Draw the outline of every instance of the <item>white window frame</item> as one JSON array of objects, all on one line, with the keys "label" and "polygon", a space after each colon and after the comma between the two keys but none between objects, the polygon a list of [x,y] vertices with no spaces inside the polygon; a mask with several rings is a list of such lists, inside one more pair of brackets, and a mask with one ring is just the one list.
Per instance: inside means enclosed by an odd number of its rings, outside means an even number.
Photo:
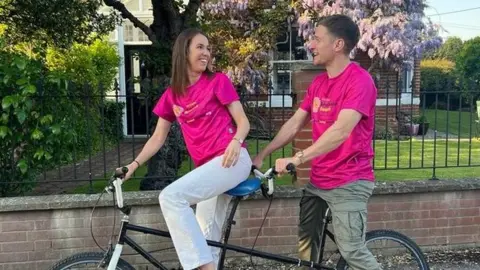
[{"label": "white window frame", "polygon": [[401,78],[403,81],[402,88],[400,92],[400,97],[399,104],[404,105],[418,105],[419,103],[419,98],[413,98],[413,100],[412,101],[414,78],[414,74],[415,70],[414,61],[412,60],[407,60],[409,61],[404,61],[405,64],[409,64],[413,68],[409,69],[405,67],[402,71],[402,75]]}]

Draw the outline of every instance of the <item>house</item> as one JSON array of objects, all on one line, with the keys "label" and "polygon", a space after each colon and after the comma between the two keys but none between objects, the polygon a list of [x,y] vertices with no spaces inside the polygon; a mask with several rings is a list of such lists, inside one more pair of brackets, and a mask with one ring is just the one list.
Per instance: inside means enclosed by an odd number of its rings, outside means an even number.
[{"label": "house", "polygon": [[[272,135],[292,114],[303,97],[303,93],[315,75],[322,71],[322,67],[312,67],[309,53],[305,50],[303,41],[297,34],[296,25],[292,25],[287,33],[280,34],[278,40],[276,53],[271,52],[272,60],[270,64],[271,69],[270,76],[271,84],[270,93],[264,96],[251,96],[247,98],[255,111],[255,117],[253,126],[267,128]],[[137,137],[146,136],[149,114],[152,108],[146,107],[142,101],[142,88],[140,82],[128,82],[128,78],[145,76],[145,71],[142,67],[142,61],[138,56],[138,52],[151,44],[146,35],[126,19],[123,25],[118,27],[110,36],[111,42],[118,45],[120,55],[124,60],[119,73],[120,95],[119,101],[126,102],[127,106],[124,118],[124,134]],[[419,61],[415,59],[413,71],[405,69],[401,72],[384,69],[378,70],[376,80],[378,89],[376,129],[378,134],[399,133],[399,112],[404,111],[412,113],[418,112],[420,100],[419,96],[420,82],[420,74]],[[151,6],[151,0],[126,0],[122,1],[132,14],[148,25],[153,21]],[[354,60],[360,63],[364,68],[368,69],[372,63],[366,53],[358,53]],[[108,6],[102,11],[111,10]]]}]

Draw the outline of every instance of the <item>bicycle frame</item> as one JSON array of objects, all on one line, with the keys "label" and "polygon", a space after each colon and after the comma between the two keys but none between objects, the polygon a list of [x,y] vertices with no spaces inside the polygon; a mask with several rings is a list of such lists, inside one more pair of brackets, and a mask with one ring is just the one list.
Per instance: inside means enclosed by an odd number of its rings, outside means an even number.
[{"label": "bicycle frame", "polygon": [[[221,248],[220,259],[218,265],[218,269],[223,269],[224,265],[226,250],[234,251],[270,260],[291,264],[310,267],[316,269],[335,270],[335,268],[331,268],[315,262],[302,260],[295,258],[260,251],[235,245],[228,244],[228,240],[230,235],[231,226],[235,224],[234,217],[236,209],[242,198],[236,197],[234,200],[234,204],[229,216],[226,231],[224,235],[225,244],[220,242],[207,240],[207,244],[210,246]],[[132,239],[127,235],[127,231],[134,231],[162,237],[171,238],[170,233],[166,231],[154,229],[142,226],[134,225],[129,223],[128,209],[126,214],[122,219],[120,228],[121,232],[109,263],[108,270],[113,270],[115,269],[125,244],[129,246],[153,265],[159,269],[164,270],[169,270],[165,267],[162,264]],[[326,235],[324,235],[322,240],[324,240]],[[323,244],[321,250],[323,254]]]},{"label": "bicycle frame", "polygon": [[[157,268],[163,270],[168,270],[156,259],[127,235],[127,231],[134,231],[162,237],[171,238],[169,232],[131,224],[129,222],[129,217],[131,210],[131,206],[123,206],[123,199],[120,181],[113,181],[113,185],[117,199],[117,208],[125,214],[121,221],[120,230],[120,234],[112,254],[111,248],[107,252],[104,264],[108,263],[108,270],[115,270],[125,244],[129,246]],[[235,225],[234,217],[238,206],[243,197],[233,197],[233,205],[227,220],[227,225],[223,239],[223,243],[215,241],[207,240],[208,246],[221,248],[221,251],[217,269],[222,270],[224,266],[226,251],[228,250],[250,255],[252,256],[299,266],[306,266],[314,269],[335,270],[335,268],[328,267],[316,262],[303,260],[296,258],[260,251],[235,245],[228,244],[232,225]],[[321,245],[319,255],[318,262],[322,261],[325,239],[327,234],[334,241],[333,235],[326,229],[328,218],[328,209],[322,227]]]}]

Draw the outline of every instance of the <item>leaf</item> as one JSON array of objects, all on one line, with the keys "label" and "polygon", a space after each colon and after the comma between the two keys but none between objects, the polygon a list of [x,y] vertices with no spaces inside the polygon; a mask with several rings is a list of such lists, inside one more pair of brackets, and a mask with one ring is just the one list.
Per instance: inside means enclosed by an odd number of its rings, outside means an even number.
[{"label": "leaf", "polygon": [[1,118],[2,122],[7,123],[8,123],[9,117],[9,115],[5,113],[3,113]]},{"label": "leaf", "polygon": [[34,157],[35,158],[39,160],[44,156],[45,152],[43,149],[39,149],[35,152]]},{"label": "leaf", "polygon": [[52,123],[53,119],[53,117],[50,113],[49,115],[46,115],[42,117],[40,121],[42,125],[43,124],[48,124]]},{"label": "leaf", "polygon": [[7,84],[11,77],[8,73],[7,76],[6,74],[3,80],[3,83],[6,84]]},{"label": "leaf", "polygon": [[45,152],[45,154],[44,155],[47,160],[49,160],[53,157],[52,156],[49,152]]},{"label": "leaf", "polygon": [[20,70],[24,70],[26,66],[26,62],[23,58],[17,57],[14,61],[16,65]]},{"label": "leaf", "polygon": [[44,136],[43,131],[42,133],[39,129],[35,129],[32,134],[32,139],[36,140],[40,140]]},{"label": "leaf", "polygon": [[36,93],[36,89],[37,90],[35,85],[30,84],[28,85],[25,87],[24,86],[24,91],[29,94],[33,94]]},{"label": "leaf", "polygon": [[27,114],[26,113],[24,110],[20,110],[16,112],[16,115],[18,120],[20,124],[23,124],[25,122]]},{"label": "leaf", "polygon": [[17,80],[16,83],[17,85],[22,86],[20,85],[24,85],[29,81],[25,78],[21,78]]},{"label": "leaf", "polygon": [[5,109],[9,108],[12,104],[14,101],[14,100],[13,96],[7,96],[3,98],[2,103],[2,108]]},{"label": "leaf", "polygon": [[51,127],[51,129],[53,134],[60,134],[61,130],[60,124],[59,126],[58,124]]},{"label": "leaf", "polygon": [[2,138],[2,139],[6,137],[8,133],[9,130],[7,126],[0,126],[0,138]]},{"label": "leaf", "polygon": [[26,101],[25,99],[25,106],[28,111],[30,111],[33,105],[33,101],[31,99],[27,99]]},{"label": "leaf", "polygon": [[28,167],[27,162],[23,159],[21,159],[17,165],[17,166],[20,170],[23,173],[21,174],[25,174],[27,171]]}]

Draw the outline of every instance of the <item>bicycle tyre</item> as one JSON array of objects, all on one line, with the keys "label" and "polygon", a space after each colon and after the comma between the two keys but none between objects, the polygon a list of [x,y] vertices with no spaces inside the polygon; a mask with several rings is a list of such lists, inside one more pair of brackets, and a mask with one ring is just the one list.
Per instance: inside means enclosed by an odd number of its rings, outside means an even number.
[{"label": "bicycle tyre", "polygon": [[[74,266],[81,263],[98,263],[104,259],[104,253],[96,252],[86,252],[84,253],[78,253],[63,259],[50,268],[50,270],[64,270],[69,269],[68,267]],[[120,258],[117,265],[116,270],[136,270],[131,265],[124,260]]]},{"label": "bicycle tyre", "polygon": [[[382,239],[382,238],[396,241],[396,242],[401,244],[407,248],[413,255],[415,259],[420,266],[420,270],[429,270],[429,266],[425,257],[419,246],[409,237],[396,231],[390,230],[374,230],[366,233],[366,242],[374,240]],[[345,259],[341,257],[337,264],[337,270],[345,270],[347,266]]]}]

